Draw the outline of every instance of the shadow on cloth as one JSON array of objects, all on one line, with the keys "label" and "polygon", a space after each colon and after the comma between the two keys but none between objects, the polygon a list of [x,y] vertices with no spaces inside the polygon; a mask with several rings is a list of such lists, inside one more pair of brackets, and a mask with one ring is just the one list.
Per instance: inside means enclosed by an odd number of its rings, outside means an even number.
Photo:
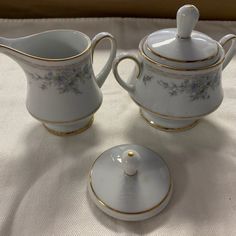
[{"label": "shadow on cloth", "polygon": [[[61,137],[55,136],[49,133],[39,124],[35,124],[25,131],[25,134],[21,142],[25,144],[24,152],[19,154],[18,150],[15,150],[14,155],[18,158],[13,158],[13,161],[9,162],[12,171],[11,180],[9,180],[9,188],[20,186],[17,190],[17,195],[14,196],[14,200],[12,200],[11,209],[8,210],[9,214],[5,216],[4,224],[2,226],[0,234],[6,236],[11,235],[15,220],[21,215],[18,212],[25,208],[25,201],[32,193],[35,186],[40,184],[40,180],[44,178],[55,174],[59,175],[61,170],[66,164],[66,158],[70,158],[70,163],[74,168],[70,168],[69,179],[68,181],[85,181],[91,163],[86,160],[86,151],[94,145],[95,146],[100,142],[97,133],[99,132],[96,123],[89,129],[83,133],[75,136]],[[50,193],[60,188],[60,179],[54,177],[57,181],[56,184],[55,189],[50,189]],[[79,168],[80,164],[89,163],[82,167],[84,168]],[[15,173],[21,173],[21,176],[16,176]],[[81,160],[80,156],[84,156]],[[42,214],[47,214],[46,212]]]}]

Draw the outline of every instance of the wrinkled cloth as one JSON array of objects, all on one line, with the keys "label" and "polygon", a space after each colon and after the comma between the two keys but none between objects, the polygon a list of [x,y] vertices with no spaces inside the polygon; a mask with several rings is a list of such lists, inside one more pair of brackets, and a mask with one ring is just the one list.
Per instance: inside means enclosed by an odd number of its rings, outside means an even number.
[{"label": "wrinkled cloth", "polygon": [[[151,127],[140,117],[138,107],[132,102],[127,93],[118,85],[111,72],[102,88],[104,97],[102,106],[95,115],[95,120],[93,126],[82,134],[69,137],[57,137],[47,132],[40,122],[31,117],[25,108],[26,84],[24,72],[13,60],[0,53],[0,190],[0,236],[39,236],[110,235],[182,235],[236,235],[236,77],[236,61],[235,57],[224,71],[223,76],[224,101],[218,110],[201,120],[197,126],[189,131],[177,133],[168,133],[157,130]],[[87,179],[90,168],[93,162],[104,150],[123,143],[134,143],[146,146],[159,153],[167,163],[170,169],[174,184],[174,190],[172,198],[167,208],[157,216],[142,222],[123,222],[112,218],[106,215],[97,208],[90,199],[87,192]],[[139,42],[146,34],[162,28],[172,27],[176,24],[174,20],[154,19],[89,18],[87,19],[53,19],[31,20],[0,20],[0,35],[7,37],[16,37],[51,29],[59,28],[80,30],[92,37],[98,32],[107,31],[113,34],[117,39],[120,50],[136,50]],[[217,40],[227,33],[236,33],[236,22],[200,21],[196,29],[208,34]],[[97,74],[108,57],[108,44],[100,42],[101,48],[95,51],[94,69]],[[134,63],[128,61],[121,64],[120,69],[122,75],[127,78]]]}]

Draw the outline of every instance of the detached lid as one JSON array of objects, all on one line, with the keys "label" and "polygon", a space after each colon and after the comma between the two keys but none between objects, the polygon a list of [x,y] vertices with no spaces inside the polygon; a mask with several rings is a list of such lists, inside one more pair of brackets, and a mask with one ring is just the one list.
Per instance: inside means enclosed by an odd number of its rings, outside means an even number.
[{"label": "detached lid", "polygon": [[177,13],[177,29],[173,28],[160,30],[153,33],[148,36],[143,44],[143,48],[141,50],[151,59],[156,62],[169,66],[173,68],[184,68],[188,67],[197,68],[205,67],[214,64],[219,58],[219,46],[217,42],[208,36],[202,33],[193,30],[199,18],[199,11],[195,6],[191,5],[185,5],[179,9]]},{"label": "detached lid", "polygon": [[135,221],[147,219],[157,214],[166,206],[170,199],[172,191],[172,182],[168,168],[165,163],[158,154],[142,146],[130,144],[116,146],[106,151],[99,156],[94,163],[90,172],[88,186],[90,196],[94,203],[103,211],[107,214],[115,218],[128,221]]}]

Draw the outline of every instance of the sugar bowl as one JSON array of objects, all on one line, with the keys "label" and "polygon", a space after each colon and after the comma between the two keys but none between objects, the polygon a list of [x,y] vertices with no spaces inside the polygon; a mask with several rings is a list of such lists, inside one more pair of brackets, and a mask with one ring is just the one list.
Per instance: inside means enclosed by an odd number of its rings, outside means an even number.
[{"label": "sugar bowl", "polygon": [[[181,131],[191,128],[197,123],[200,118],[205,116],[216,110],[223,100],[223,93],[221,79],[222,71],[227,65],[233,57],[236,36],[232,34],[228,34],[222,38],[218,42],[203,33],[193,30],[199,18],[199,11],[194,5],[185,5],[177,11],[177,28],[170,28],[157,31],[143,38],[139,45],[138,54],[128,53],[121,54],[113,61],[113,72],[116,79],[123,88],[128,91],[132,99],[140,108],[141,115],[150,125],[165,131]],[[117,68],[120,62],[125,59],[131,59],[137,64],[131,75],[130,80],[126,82],[120,77]],[[223,48],[231,40],[231,45],[227,51]]]}]

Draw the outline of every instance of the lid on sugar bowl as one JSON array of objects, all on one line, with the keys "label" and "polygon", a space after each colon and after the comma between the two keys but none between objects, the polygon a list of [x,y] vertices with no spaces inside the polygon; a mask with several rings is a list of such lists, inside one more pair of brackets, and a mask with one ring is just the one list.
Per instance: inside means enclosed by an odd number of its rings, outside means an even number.
[{"label": "lid on sugar bowl", "polygon": [[96,159],[92,167],[89,175],[88,188],[89,194],[93,202],[105,213],[117,219],[129,221],[137,221],[149,218],[159,213],[169,202],[171,196],[173,185],[167,165],[159,155],[151,150],[139,145],[131,144],[123,144],[107,150]]},{"label": "lid on sugar bowl", "polygon": [[177,28],[173,28],[163,29],[155,32],[151,34],[142,40],[140,44],[140,50],[143,55],[148,59],[162,66],[173,69],[195,69],[208,67],[214,64],[221,59],[222,52],[221,48],[218,42],[214,40],[205,34],[193,30],[198,21],[199,17],[199,11],[195,6],[191,5],[185,5],[179,9],[177,13]]}]

